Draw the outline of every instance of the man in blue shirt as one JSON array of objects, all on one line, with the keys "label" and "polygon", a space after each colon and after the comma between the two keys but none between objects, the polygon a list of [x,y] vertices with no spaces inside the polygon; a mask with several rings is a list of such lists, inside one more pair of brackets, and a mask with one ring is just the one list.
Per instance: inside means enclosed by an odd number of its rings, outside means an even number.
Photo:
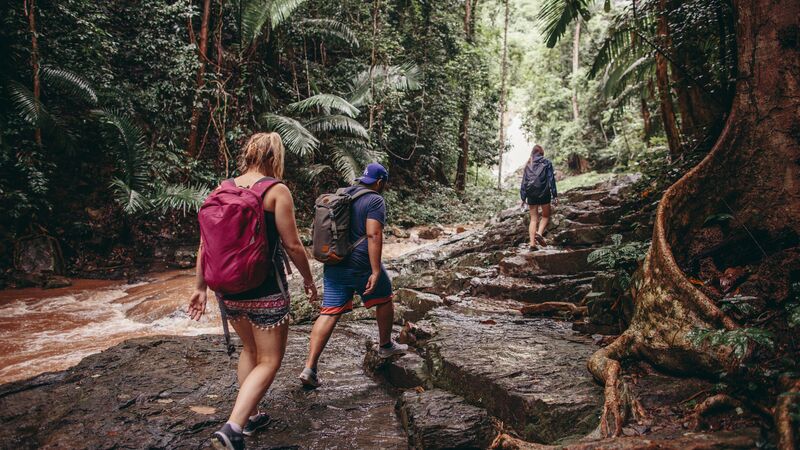
[{"label": "man in blue shirt", "polygon": [[384,199],[381,195],[388,180],[388,171],[380,163],[370,163],[361,177],[355,180],[357,184],[347,189],[349,195],[364,189],[373,191],[359,197],[351,204],[350,223],[350,242],[360,242],[346,260],[334,265],[325,265],[323,300],[319,318],[315,321],[311,334],[309,355],[304,369],[299,378],[306,387],[318,387],[320,383],[317,373],[318,361],[341,315],[352,310],[352,300],[355,293],[359,294],[366,308],[376,307],[376,315],[379,331],[379,355],[384,358],[407,352],[407,345],[397,344],[391,338],[391,333],[394,313],[392,300],[393,296],[391,281],[381,262],[383,241],[383,230],[386,220],[386,208]]}]

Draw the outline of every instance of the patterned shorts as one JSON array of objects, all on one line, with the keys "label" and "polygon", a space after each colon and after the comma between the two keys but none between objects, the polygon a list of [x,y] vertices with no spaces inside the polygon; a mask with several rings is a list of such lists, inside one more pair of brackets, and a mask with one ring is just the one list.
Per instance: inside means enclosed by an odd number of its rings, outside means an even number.
[{"label": "patterned shorts", "polygon": [[289,319],[290,309],[290,299],[284,296],[280,293],[270,295],[259,298],[247,300],[223,300],[229,320],[236,321],[245,318],[256,327],[262,329],[269,329],[283,324]]}]

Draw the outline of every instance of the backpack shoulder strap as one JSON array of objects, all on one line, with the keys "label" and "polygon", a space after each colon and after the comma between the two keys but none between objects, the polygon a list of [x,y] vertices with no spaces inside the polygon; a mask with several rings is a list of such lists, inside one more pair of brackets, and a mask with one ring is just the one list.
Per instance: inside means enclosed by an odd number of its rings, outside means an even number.
[{"label": "backpack shoulder strap", "polygon": [[227,187],[237,187],[233,178],[223,180],[220,184],[220,188]]},{"label": "backpack shoulder strap", "polygon": [[272,187],[278,184],[282,184],[282,181],[274,178],[268,177],[264,177],[258,181],[253,184],[249,189],[262,198],[263,198],[266,192]]},{"label": "backpack shoulder strap", "polygon": [[353,201],[365,195],[374,194],[378,195],[378,193],[377,192],[367,188],[363,188],[351,195],[351,201]]}]

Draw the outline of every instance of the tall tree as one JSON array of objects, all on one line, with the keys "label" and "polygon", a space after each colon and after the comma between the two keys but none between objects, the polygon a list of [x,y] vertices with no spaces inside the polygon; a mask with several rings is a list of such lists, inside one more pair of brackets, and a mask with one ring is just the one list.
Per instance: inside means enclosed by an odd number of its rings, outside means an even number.
[{"label": "tall tree", "polygon": [[211,0],[204,0],[199,40],[198,45],[198,56],[199,62],[196,80],[196,93],[192,111],[187,149],[188,153],[193,156],[198,155],[198,130],[201,112],[200,99],[203,88],[205,84],[205,72],[207,59],[207,52],[209,29],[209,20],[211,8]]},{"label": "tall tree", "polygon": [[[33,90],[34,106],[37,111],[37,117],[40,107],[41,86],[40,79],[39,48],[38,43],[38,34],[36,26],[36,18],[35,14],[36,6],[36,0],[26,0],[23,5],[28,20],[29,30],[31,34],[31,64],[33,75]],[[42,132],[41,127],[37,124],[35,131],[35,141],[37,145],[41,147],[42,143]]]},{"label": "tall tree", "polygon": [[504,20],[503,45],[502,61],[500,103],[500,122],[499,151],[498,176],[498,183],[497,188],[502,189],[502,183],[503,156],[505,148],[505,141],[507,102],[508,55],[508,36],[509,14],[509,1],[505,0],[504,5],[505,9]]},{"label": "tall tree", "polygon": [[573,116],[573,120],[577,122],[579,119],[578,92],[578,85],[577,81],[579,68],[580,46],[581,26],[581,22],[579,18],[576,22],[573,44],[572,64],[573,84],[572,102]]},{"label": "tall tree", "polygon": [[[472,104],[472,86],[469,85],[469,80],[465,78],[464,92],[461,105],[461,120],[459,128],[459,145],[461,152],[458,161],[455,183],[455,188],[457,192],[461,192],[465,191],[467,171],[469,160],[470,145],[469,132]],[[465,0],[464,31],[466,45],[470,48],[474,45],[475,27],[475,19],[478,0]]]},{"label": "tall tree", "polygon": [[674,158],[678,156],[681,148],[681,140],[676,119],[670,91],[670,84],[668,66],[668,61],[664,53],[669,47],[670,40],[668,24],[666,12],[666,0],[659,0],[658,5],[659,12],[657,22],[657,30],[661,51],[656,52],[656,78],[659,94],[660,106],[660,110],[668,143],[670,155]]}]

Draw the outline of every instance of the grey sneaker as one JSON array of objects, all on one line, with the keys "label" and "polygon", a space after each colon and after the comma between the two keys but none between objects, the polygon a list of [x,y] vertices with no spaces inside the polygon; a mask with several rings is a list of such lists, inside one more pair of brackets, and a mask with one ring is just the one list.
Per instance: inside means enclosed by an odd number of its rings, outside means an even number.
[{"label": "grey sneaker", "polygon": [[305,368],[298,377],[301,381],[304,386],[310,388],[315,388],[320,387],[321,383],[316,372],[309,368]]},{"label": "grey sneaker", "polygon": [[255,419],[249,419],[244,428],[242,432],[245,436],[249,436],[253,435],[256,431],[268,425],[271,421],[271,417],[265,413],[259,412],[255,417]]},{"label": "grey sneaker", "polygon": [[408,350],[408,345],[403,344],[399,344],[392,340],[391,342],[391,346],[386,348],[379,346],[378,349],[378,353],[381,358],[388,358],[395,355],[400,355],[405,354]]},{"label": "grey sneaker", "polygon": [[243,434],[235,432],[227,422],[223,427],[212,435],[211,440],[213,447],[217,450],[245,450],[244,438]]}]

